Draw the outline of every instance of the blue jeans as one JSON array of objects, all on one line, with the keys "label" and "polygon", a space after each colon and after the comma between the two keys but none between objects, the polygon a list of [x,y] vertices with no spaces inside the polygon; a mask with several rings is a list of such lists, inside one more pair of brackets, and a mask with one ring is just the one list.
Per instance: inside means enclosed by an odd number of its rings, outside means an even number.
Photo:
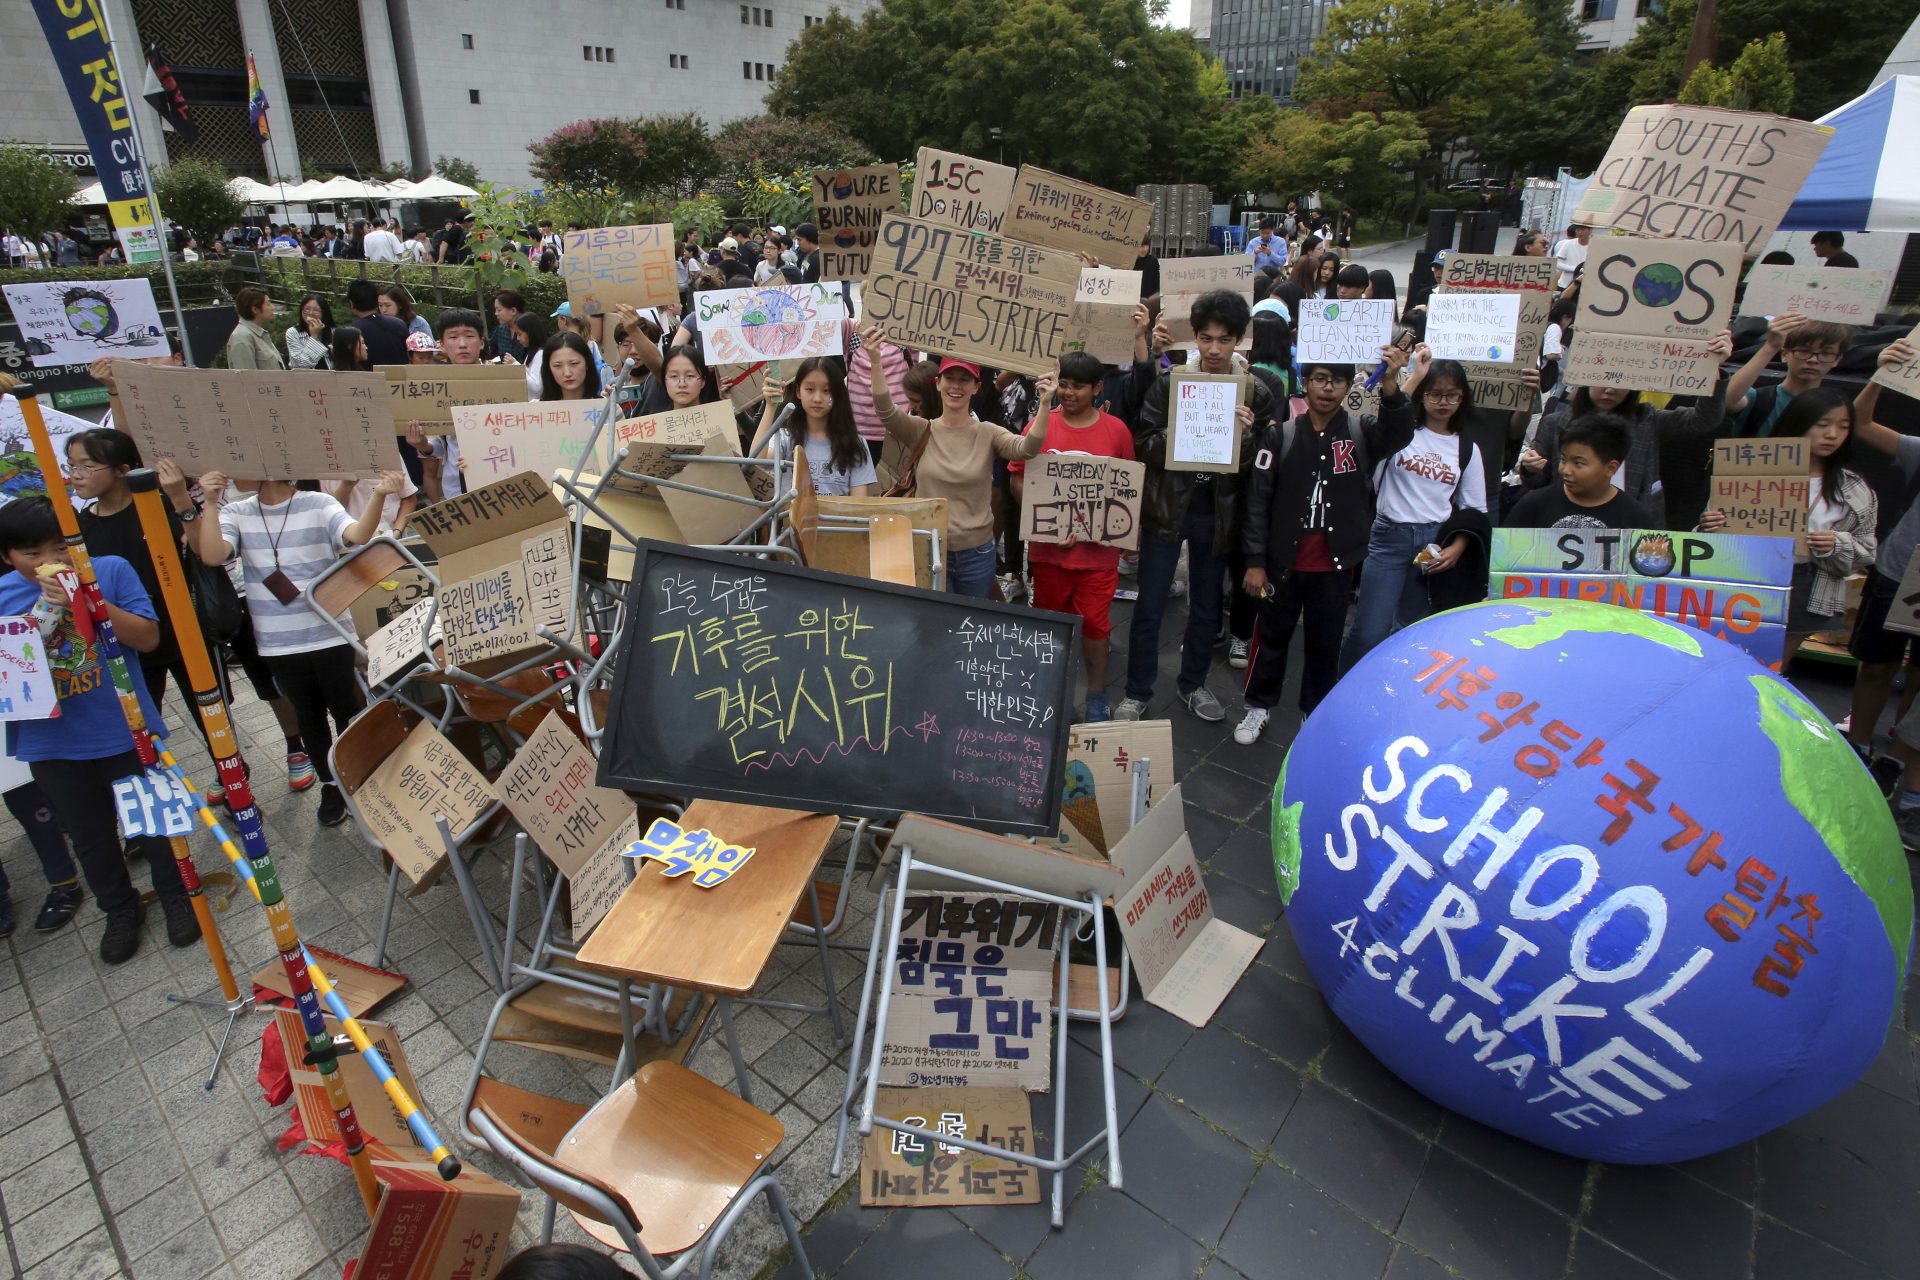
[{"label": "blue jeans", "polygon": [[[37,783],[28,781],[4,793],[5,805],[25,831],[42,867],[43,875],[49,886],[75,882],[78,874],[64,835],[44,794]],[[4,870],[0,868],[0,897],[7,896],[11,890]]]},{"label": "blue jeans", "polygon": [[1222,606],[1223,567],[1214,550],[1214,512],[1210,509],[1199,512],[1188,511],[1179,536],[1146,530],[1141,537],[1137,575],[1138,596],[1130,625],[1126,697],[1144,702],[1151,700],[1158,671],[1160,633],[1170,586],[1174,579],[1182,540],[1188,545],[1188,611],[1177,690],[1183,696],[1204,685],[1209,669]]},{"label": "blue jeans", "polygon": [[1413,561],[1419,550],[1433,541],[1440,526],[1436,523],[1398,523],[1376,517],[1371,529],[1353,622],[1341,651],[1340,670],[1343,675],[1389,634],[1424,617],[1430,608],[1427,583]]},{"label": "blue jeans", "polygon": [[996,564],[995,545],[991,540],[977,547],[949,552],[948,571],[948,590],[955,594],[985,599],[989,597],[994,583]]}]

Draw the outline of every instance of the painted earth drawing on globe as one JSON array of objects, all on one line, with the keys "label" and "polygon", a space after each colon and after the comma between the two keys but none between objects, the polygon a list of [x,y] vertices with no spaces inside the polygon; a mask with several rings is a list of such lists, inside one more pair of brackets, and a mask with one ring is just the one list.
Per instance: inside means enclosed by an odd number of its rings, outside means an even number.
[{"label": "painted earth drawing on globe", "polygon": [[[1614,606],[1567,600],[1502,600],[1450,611],[1403,630],[1354,667],[1301,728],[1274,789],[1272,847],[1288,924],[1332,1009],[1384,1064],[1433,1100],[1491,1126],[1578,1158],[1634,1163],[1680,1161],[1727,1148],[1787,1123],[1845,1090],[1878,1056],[1904,989],[1914,933],[1914,895],[1890,810],[1843,736],[1798,691],[1738,649],[1704,633]],[[1632,554],[1649,565],[1673,552],[1642,538]]]}]

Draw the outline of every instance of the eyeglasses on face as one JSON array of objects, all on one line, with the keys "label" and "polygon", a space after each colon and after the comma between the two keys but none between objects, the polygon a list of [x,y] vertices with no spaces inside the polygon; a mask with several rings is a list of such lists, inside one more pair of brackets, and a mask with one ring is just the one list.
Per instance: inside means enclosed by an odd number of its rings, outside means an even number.
[{"label": "eyeglasses on face", "polygon": [[1450,404],[1462,402],[1463,393],[1458,390],[1427,390],[1424,394],[1427,401],[1439,404]]},{"label": "eyeglasses on face", "polygon": [[1305,379],[1307,385],[1324,388],[1342,385],[1346,385],[1350,380],[1333,376],[1325,373],[1317,373]]}]

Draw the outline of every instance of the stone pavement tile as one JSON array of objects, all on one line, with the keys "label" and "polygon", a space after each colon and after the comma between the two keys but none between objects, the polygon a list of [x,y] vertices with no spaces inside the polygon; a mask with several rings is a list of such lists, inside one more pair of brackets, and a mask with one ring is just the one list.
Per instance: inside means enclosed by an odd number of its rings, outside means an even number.
[{"label": "stone pavement tile", "polygon": [[1197,860],[1206,860],[1232,835],[1241,829],[1238,822],[1197,806],[1190,797],[1186,797],[1185,814],[1187,832]]},{"label": "stone pavement tile", "polygon": [[83,1018],[105,1009],[110,1001],[105,985],[97,980],[89,980],[75,985],[60,995],[44,999],[35,998],[34,1008],[39,1013],[42,1025],[50,1029],[63,1028],[73,1025]]},{"label": "stone pavement tile", "polygon": [[0,1170],[22,1170],[52,1152],[71,1143],[75,1136],[67,1112],[63,1106],[45,1111],[36,1117],[0,1135]]},{"label": "stone pavement tile", "polygon": [[1277,888],[1270,835],[1267,831],[1248,826],[1238,826],[1232,829],[1221,846],[1212,853],[1208,866],[1208,877],[1227,876],[1252,887],[1271,889]]},{"label": "stone pavement tile", "polygon": [[[1576,1234],[1568,1280],[1669,1280],[1668,1274],[1582,1230]],[[1689,1273],[1679,1274],[1691,1280]]]},{"label": "stone pavement tile", "polygon": [[[1036,1204],[955,1207],[952,1214],[1004,1255],[1020,1262],[1031,1256],[1041,1243],[1056,1233],[1051,1225],[1051,1178],[1043,1173],[1040,1177],[1041,1198]],[[1066,1215],[1069,1224],[1073,1223],[1073,1204],[1080,1193],[1080,1174],[1077,1169],[1069,1172],[1063,1192],[1067,1206]]]},{"label": "stone pavement tile", "polygon": [[1755,1204],[1759,1189],[1759,1145],[1757,1141],[1750,1141],[1720,1152],[1669,1166],[1702,1182],[1744,1204]]},{"label": "stone pavement tile", "polygon": [[[1131,1003],[1126,1017],[1112,1025],[1111,1035],[1116,1072],[1149,1081],[1155,1080],[1194,1032],[1191,1025],[1147,1003],[1136,996]],[[1072,1022],[1068,1031],[1079,1045],[1097,1050],[1099,1045],[1098,1027],[1090,1023]]]},{"label": "stone pavement tile", "polygon": [[1345,1026],[1336,1026],[1333,1038],[1320,1064],[1320,1078],[1323,1083],[1354,1098],[1425,1138],[1432,1139],[1439,1130],[1446,1112],[1440,1106],[1411,1088],[1391,1072]]},{"label": "stone pavement tile", "polygon": [[[1097,1036],[1088,1048],[1075,1039],[1067,1060],[1068,1136],[1070,1144],[1076,1145],[1075,1135],[1088,1135],[1104,1122],[1104,1100]],[[1151,1092],[1116,1061],[1114,1072],[1116,1116],[1122,1132]],[[1051,1115],[1051,1099],[1044,1095],[1035,1095],[1036,1102],[1044,1101],[1047,1115]],[[1143,1002],[1136,1007],[1147,1008]]]},{"label": "stone pavement tile", "polygon": [[1300,1094],[1300,1077],[1259,1048],[1245,1043],[1217,1026],[1209,1026],[1196,1033],[1162,1074],[1156,1088],[1218,1126],[1255,1151],[1266,1148],[1281,1129]]},{"label": "stone pavement tile", "polygon": [[102,1126],[85,1135],[84,1141],[88,1157],[96,1171],[109,1170],[158,1142],[167,1143],[172,1139],[163,1125],[156,1125],[154,1112],[150,1110],[139,1116],[128,1116],[120,1122]]},{"label": "stone pavement tile", "polygon": [[1160,1096],[1150,1098],[1123,1133],[1122,1153],[1125,1193],[1202,1244],[1216,1244],[1258,1169],[1250,1150],[1216,1131],[1189,1112]]},{"label": "stone pavement tile", "polygon": [[1557,1274],[1564,1266],[1572,1223],[1444,1150],[1436,1148],[1431,1155],[1396,1236],[1444,1264],[1478,1280],[1536,1280]]},{"label": "stone pavement tile", "polygon": [[1762,1183],[1758,1203],[1761,1213],[1894,1274],[1910,1273],[1915,1253],[1915,1223],[1920,1221],[1920,1197],[1837,1147],[1814,1143],[1786,1129],[1760,1138]]},{"label": "stone pavement tile", "polygon": [[1222,1241],[1220,1256],[1245,1276],[1263,1279],[1268,1277],[1337,1278],[1380,1276],[1394,1248],[1394,1242],[1319,1188],[1276,1165],[1263,1166],[1243,1199]]},{"label": "stone pavement tile", "polygon": [[1881,1271],[1812,1238],[1768,1218],[1764,1214],[1760,1216],[1754,1248],[1754,1280],[1877,1280],[1889,1275],[1911,1274],[1914,1264],[1910,1253],[1905,1271]]},{"label": "stone pavement tile", "polygon": [[830,1125],[810,1129],[780,1162],[777,1170],[781,1186],[796,1220],[803,1223],[813,1217],[850,1177],[858,1178],[857,1158],[839,1178],[830,1173],[833,1151],[834,1130]]},{"label": "stone pavement tile", "polygon": [[103,1225],[61,1248],[56,1254],[25,1273],[24,1280],[114,1280],[122,1274],[120,1259],[115,1250],[107,1228]]},{"label": "stone pavement tile", "polygon": [[304,1207],[289,1177],[277,1169],[222,1205],[215,1221],[228,1256],[237,1257],[258,1240],[273,1234],[283,1223],[304,1213]]},{"label": "stone pavement tile", "polygon": [[1397,1246],[1382,1280],[1445,1280],[1449,1273],[1442,1265],[1409,1246],[1402,1244]]},{"label": "stone pavement tile", "polygon": [[1399,1223],[1427,1157],[1428,1149],[1421,1141],[1376,1112],[1310,1080],[1272,1145],[1273,1159],[1334,1196],[1385,1231],[1392,1232]]},{"label": "stone pavement tile", "polygon": [[1210,874],[1206,880],[1211,905],[1215,915],[1229,924],[1261,937],[1272,931],[1282,912],[1282,905],[1274,888],[1270,883],[1263,887],[1245,884],[1225,874]]},{"label": "stone pavement tile", "polygon": [[1563,1156],[1480,1124],[1457,1113],[1446,1114],[1438,1139],[1440,1145],[1515,1189],[1539,1201],[1566,1217],[1573,1217],[1579,1212],[1589,1168],[1587,1163]]},{"label": "stone pavement tile", "polygon": [[1303,1068],[1319,1056],[1332,1040],[1334,1019],[1317,989],[1291,980],[1264,966],[1251,966],[1215,1014],[1214,1023],[1237,1032],[1297,1068]]},{"label": "stone pavement tile", "polygon": [[1786,1131],[1845,1151],[1884,1177],[1912,1192],[1920,1192],[1920,1110],[1870,1086],[1858,1084],[1785,1126]]},{"label": "stone pavement tile", "polygon": [[116,1213],[143,1200],[182,1173],[185,1167],[180,1150],[162,1134],[155,1134],[153,1139],[117,1164],[97,1174],[101,1196],[109,1210]]},{"label": "stone pavement tile", "polygon": [[[36,1039],[30,1042],[0,1050],[0,1094],[16,1089],[36,1078],[50,1072],[52,1064],[45,1052],[44,1043]],[[24,1016],[17,1020],[31,1026],[31,1017]]]},{"label": "stone pavement tile", "polygon": [[102,1008],[97,1011],[51,1030],[46,1038],[49,1049],[55,1061],[64,1067],[120,1038],[123,1034],[118,1018],[110,1008]]},{"label": "stone pavement tile", "polygon": [[196,1162],[190,1171],[205,1203],[216,1213],[241,1193],[275,1169],[280,1157],[257,1131],[249,1128],[246,1135],[202,1161]]},{"label": "stone pavement tile", "polygon": [[20,1266],[29,1268],[105,1224],[99,1201],[91,1185],[82,1185],[72,1189],[30,1214],[9,1221],[9,1232]]},{"label": "stone pavement tile", "polygon": [[1067,1212],[1064,1230],[1051,1233],[1025,1262],[1022,1271],[1033,1280],[1083,1280],[1091,1276],[1185,1277],[1194,1275],[1208,1252],[1186,1234],[1123,1193],[1100,1185],[1075,1199]]},{"label": "stone pavement tile", "polygon": [[1252,813],[1271,797],[1272,779],[1263,782],[1234,771],[1217,762],[1217,757],[1211,757],[1181,777],[1180,782],[1182,793],[1190,809],[1195,806],[1238,823],[1246,822]]},{"label": "stone pavement tile", "polygon": [[222,1275],[227,1274],[226,1261],[219,1242],[209,1223],[203,1221],[177,1233],[143,1258],[133,1264],[134,1280],[184,1280],[188,1277],[204,1276],[218,1266]]},{"label": "stone pavement tile", "polygon": [[325,1257],[328,1253],[311,1222],[302,1214],[259,1239],[243,1252],[233,1256],[234,1270],[247,1280],[296,1280],[308,1270],[315,1259]]},{"label": "stone pavement tile", "polygon": [[1891,1027],[1882,1051],[1862,1077],[1862,1083],[1884,1091],[1905,1104],[1920,1102],[1920,1074],[1916,1072],[1914,1044],[1903,1027]]},{"label": "stone pavement tile", "polygon": [[752,1060],[750,1066],[757,1076],[768,1081],[785,1096],[792,1097],[822,1072],[828,1063],[827,1057],[797,1033],[789,1032]]},{"label": "stone pavement tile", "polygon": [[17,1220],[26,1217],[88,1181],[89,1175],[80,1145],[76,1141],[40,1158],[26,1169],[8,1174],[0,1184],[0,1200],[9,1219]]},{"label": "stone pavement tile", "polygon": [[846,1079],[845,1067],[839,1062],[831,1062],[816,1076],[791,1096],[794,1102],[816,1122],[824,1123],[833,1119],[842,1104]]},{"label": "stone pavement tile", "polygon": [[[41,1074],[20,1086],[0,1095],[0,1133],[8,1133],[62,1105],[61,1089],[52,1074]],[[5,1167],[18,1169],[17,1163]]]},{"label": "stone pavement tile", "polygon": [[190,1224],[209,1229],[202,1204],[190,1179],[183,1171],[172,1180],[130,1207],[113,1211],[113,1222],[129,1258],[137,1261]]},{"label": "stone pavement tile", "polygon": [[900,1209],[889,1216],[833,1273],[836,1280],[898,1280],[904,1260],[911,1259],[915,1280],[994,1280],[1014,1274],[1014,1265],[1004,1260],[997,1250],[942,1208]]}]

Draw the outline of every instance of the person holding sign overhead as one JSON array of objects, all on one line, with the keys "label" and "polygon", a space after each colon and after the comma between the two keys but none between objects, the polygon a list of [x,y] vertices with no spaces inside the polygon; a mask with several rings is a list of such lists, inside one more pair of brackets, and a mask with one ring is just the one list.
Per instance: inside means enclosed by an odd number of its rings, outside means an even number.
[{"label": "person holding sign overhead", "polygon": [[[1184,541],[1189,559],[1189,609],[1177,694],[1182,704],[1203,721],[1223,721],[1225,710],[1205,684],[1221,610],[1225,553],[1239,533],[1238,510],[1243,475],[1253,462],[1253,452],[1243,447],[1246,438],[1272,423],[1276,407],[1272,394],[1233,350],[1250,328],[1250,303],[1237,293],[1215,289],[1194,299],[1189,320],[1194,333],[1193,358],[1162,373],[1144,399],[1134,429],[1134,457],[1146,465],[1136,603],[1131,624],[1125,698],[1114,710],[1115,720],[1143,719],[1157,679],[1160,628]],[[1225,471],[1170,469],[1172,387],[1177,379],[1190,373],[1236,379],[1239,389],[1232,420],[1239,439],[1230,442],[1239,464]],[[1172,344],[1164,318],[1153,330],[1152,350],[1156,355]]]},{"label": "person holding sign overhead", "polygon": [[[1847,611],[1847,579],[1858,567],[1871,563],[1877,549],[1877,497],[1865,478],[1852,466],[1853,411],[1844,394],[1831,388],[1815,387],[1796,395],[1777,419],[1776,438],[1804,437],[1812,467],[1805,541],[1809,560],[1793,567],[1782,669],[1811,634],[1835,628]],[[1725,512],[1714,508],[1705,513],[1698,528],[1711,533],[1726,526]]]},{"label": "person holding sign overhead", "polygon": [[[856,427],[848,388],[836,358],[816,356],[801,360],[791,380],[784,382],[768,373],[763,382],[764,404],[761,422],[747,456],[758,456],[771,436],[774,455],[788,460],[805,457],[815,495],[867,497],[877,481],[871,452]],[[783,430],[773,431],[780,414],[790,408]]]},{"label": "person holding sign overhead", "polygon": [[[1025,437],[974,417],[969,407],[980,387],[980,367],[974,363],[943,357],[938,366],[939,416],[930,419],[907,414],[895,405],[884,377],[870,383],[874,406],[881,423],[910,450],[906,466],[914,472],[916,496],[949,500],[948,590],[958,594],[987,599],[993,588],[996,565],[992,503],[994,458],[1029,459],[1041,452],[1046,442],[1048,414],[1054,406],[1057,374],[1047,374],[1038,379],[1034,420]],[[874,323],[863,328],[860,341],[879,357],[889,343],[885,328]],[[807,228],[804,223],[799,232],[804,244]]]},{"label": "person holding sign overhead", "polygon": [[[1726,382],[1726,420],[1735,435],[1746,437],[1772,437],[1787,406],[1800,394],[1817,386],[1847,352],[1853,334],[1849,325],[1828,321],[1814,321],[1798,314],[1785,314],[1771,318],[1764,340],[1749,361]],[[1758,378],[1775,358],[1783,359],[1787,373],[1780,383],[1753,390]]]}]

